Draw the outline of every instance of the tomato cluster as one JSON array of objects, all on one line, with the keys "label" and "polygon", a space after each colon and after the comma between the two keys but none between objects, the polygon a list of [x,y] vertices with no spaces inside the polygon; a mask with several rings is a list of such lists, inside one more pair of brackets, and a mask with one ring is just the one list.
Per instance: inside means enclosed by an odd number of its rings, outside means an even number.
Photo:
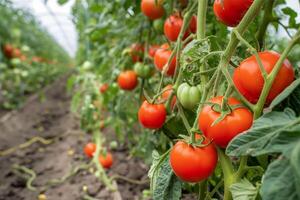
[{"label": "tomato cluster", "polygon": [[[101,153],[98,158],[100,163],[104,168],[108,169],[112,166],[113,162],[113,158],[111,153],[109,152],[105,152],[107,153]],[[85,145],[84,149],[84,153],[85,153],[87,157],[91,158],[93,157],[96,150],[96,144],[94,143],[89,143]]]}]

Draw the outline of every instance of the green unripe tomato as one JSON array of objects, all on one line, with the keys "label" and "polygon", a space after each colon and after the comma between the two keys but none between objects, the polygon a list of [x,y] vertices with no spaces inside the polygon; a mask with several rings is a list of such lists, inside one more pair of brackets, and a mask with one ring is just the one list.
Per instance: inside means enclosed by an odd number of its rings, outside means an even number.
[{"label": "green unripe tomato", "polygon": [[183,83],[178,87],[177,92],[177,97],[179,101],[184,108],[189,109],[191,110],[195,108],[198,103],[200,102],[201,98],[201,90],[200,85],[196,86],[191,86],[187,83]]},{"label": "green unripe tomato", "polygon": [[164,21],[161,19],[156,19],[158,20],[154,20],[153,23],[153,28],[159,33],[163,33],[164,27]]},{"label": "green unripe tomato", "polygon": [[11,59],[11,65],[16,67],[20,65],[21,64],[21,60],[18,58],[15,58]]},{"label": "green unripe tomato", "polygon": [[150,77],[151,73],[151,69],[149,65],[145,65],[142,63],[139,62],[134,65],[134,70],[138,76],[142,78],[146,78]]}]

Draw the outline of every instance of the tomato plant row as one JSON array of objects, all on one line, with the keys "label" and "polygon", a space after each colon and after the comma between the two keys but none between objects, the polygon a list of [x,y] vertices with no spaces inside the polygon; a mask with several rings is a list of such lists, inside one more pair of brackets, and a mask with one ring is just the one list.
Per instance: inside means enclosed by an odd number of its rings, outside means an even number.
[{"label": "tomato plant row", "polygon": [[[76,92],[73,98],[72,108],[80,114],[82,128],[93,135],[98,151],[105,156],[111,147],[101,132],[101,123],[114,128],[119,144],[127,144],[132,154],[143,158],[151,167],[149,171],[150,185],[150,193],[153,199],[180,199],[182,191],[197,194],[199,199],[300,199],[297,179],[293,176],[298,177],[300,133],[299,102],[299,56],[294,57],[299,51],[300,30],[295,18],[296,11],[286,5],[284,1],[249,0],[245,1],[223,0],[176,1],[160,0],[143,0],[135,2],[121,1],[101,3],[89,1],[84,3],[76,2],[73,8],[80,44],[77,59],[80,64],[77,74],[68,81],[69,86],[76,86]],[[284,25],[280,18],[289,15],[289,30],[294,29],[290,39],[279,41],[268,29]],[[103,172],[100,179],[109,185],[108,178]],[[287,189],[286,182],[291,182]],[[100,165],[97,170],[103,171]],[[277,175],[282,172],[286,175]]]},{"label": "tomato plant row", "polygon": [[11,2],[5,0],[0,2],[0,15],[2,20],[0,20],[0,86],[1,90],[0,99],[0,105],[1,109],[12,109],[20,107],[28,95],[36,92],[57,78],[58,75],[66,71],[70,59],[67,54],[39,24],[31,14],[21,9],[15,8]]}]

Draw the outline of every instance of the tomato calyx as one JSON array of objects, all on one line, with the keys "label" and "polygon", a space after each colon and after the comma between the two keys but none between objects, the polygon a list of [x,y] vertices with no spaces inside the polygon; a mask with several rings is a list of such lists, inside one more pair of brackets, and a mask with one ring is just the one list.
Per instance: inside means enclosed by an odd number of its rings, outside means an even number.
[{"label": "tomato calyx", "polygon": [[234,110],[240,108],[244,108],[245,106],[241,104],[231,105],[229,105],[226,101],[223,105],[223,106],[217,103],[213,103],[209,102],[210,103],[205,103],[211,106],[212,110],[216,112],[221,114],[211,125],[211,127],[217,124],[223,120],[226,116],[231,114],[233,111]]},{"label": "tomato calyx", "polygon": [[208,146],[213,142],[212,140],[208,140],[203,134],[199,134],[199,130],[191,130],[191,134],[190,136],[181,134],[179,135],[179,139],[175,140],[178,141],[182,141],[191,146],[197,148],[203,148]]}]

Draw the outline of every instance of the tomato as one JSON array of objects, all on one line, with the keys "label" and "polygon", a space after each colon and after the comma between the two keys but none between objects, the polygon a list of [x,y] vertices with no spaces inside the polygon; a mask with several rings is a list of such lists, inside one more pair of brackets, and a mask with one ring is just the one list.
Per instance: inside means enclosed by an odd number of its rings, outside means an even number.
[{"label": "tomato", "polygon": [[107,152],[106,154],[101,154],[99,157],[99,161],[103,168],[109,169],[112,165],[113,163],[113,158],[111,153]]},{"label": "tomato", "polygon": [[[176,41],[179,35],[181,28],[183,24],[183,20],[182,17],[177,14],[176,14],[169,16],[166,20],[164,24],[164,33],[167,38],[171,41]],[[189,35],[189,31],[187,30],[183,38],[185,38]]]},{"label": "tomato", "polygon": [[136,87],[138,82],[136,73],[132,70],[128,70],[120,73],[117,80],[118,82],[119,87],[123,89],[124,90],[132,90]]},{"label": "tomato", "polygon": [[164,104],[153,104],[149,103],[146,101],[144,101],[141,106],[138,112],[138,115],[139,121],[145,128],[154,129],[158,129],[162,127],[165,121],[166,117],[166,110]]},{"label": "tomato", "polygon": [[137,62],[141,62],[143,60],[144,46],[140,44],[132,44],[130,48],[130,53],[132,60],[134,63]]},{"label": "tomato", "polygon": [[100,93],[105,93],[106,91],[109,87],[110,86],[106,83],[105,83],[101,85],[99,89]]},{"label": "tomato", "polygon": [[[161,49],[158,49],[155,54],[154,59],[154,63],[156,67],[159,71],[162,71],[164,66],[167,64],[168,60],[172,53],[172,51],[167,49],[166,50],[167,46],[165,44],[161,46]],[[167,75],[171,76],[174,75],[176,67],[176,56],[174,56],[170,63],[169,68],[167,72]]]},{"label": "tomato", "polygon": [[93,155],[96,150],[96,144],[94,143],[90,143],[86,144],[84,148],[84,152],[86,155],[86,156],[90,158],[94,156]]},{"label": "tomato", "polygon": [[164,29],[164,20],[160,19],[156,19],[158,20],[154,20],[153,23],[153,28],[154,28],[156,32],[161,33],[163,33]]},{"label": "tomato", "polygon": [[[261,93],[262,89],[264,85],[264,81],[260,71],[258,63],[255,56],[251,56],[243,61],[234,71],[233,79],[234,83],[237,88],[250,102],[255,103],[257,102]],[[266,100],[267,104],[271,103],[274,98],[278,95],[288,86],[293,82],[295,76],[293,68],[289,61],[285,59],[274,81]],[[268,74],[271,72],[279,58],[280,58],[280,54],[272,51],[266,51],[262,52],[259,52],[259,56],[265,69]]]},{"label": "tomato", "polygon": [[13,57],[16,58],[20,58],[22,55],[22,51],[21,53],[20,49],[16,48],[14,48],[13,53]]},{"label": "tomato", "polygon": [[161,47],[158,45],[151,45],[149,48],[148,54],[150,58],[151,57],[154,58],[156,51]]},{"label": "tomato", "polygon": [[[162,89],[166,91],[164,92],[163,92],[161,96],[163,100],[167,101],[172,92],[172,87],[174,87],[170,84],[167,85],[167,86]],[[176,96],[174,95],[171,101],[171,108],[174,108],[176,101]]]},{"label": "tomato", "polygon": [[[226,115],[224,119],[213,126],[212,125],[220,116],[222,114],[213,110],[212,105],[206,105],[202,110],[199,115],[198,124],[200,129],[206,137],[212,140],[217,145],[223,148],[225,148],[232,139],[239,134],[244,131],[250,128],[253,122],[253,114],[246,108],[242,107],[233,109],[231,114]],[[221,105],[223,97],[220,96],[212,98],[209,102],[214,103]],[[232,106],[235,105],[242,104],[237,99],[233,98],[228,98],[228,104]]]},{"label": "tomato", "polygon": [[5,44],[3,47],[3,51],[4,55],[8,58],[12,58],[13,56],[14,47],[13,46],[9,44]]},{"label": "tomato", "polygon": [[213,9],[216,16],[218,20],[225,24],[225,25],[233,27],[239,24],[239,23],[253,2],[253,0],[215,0],[214,2]]},{"label": "tomato", "polygon": [[178,87],[177,92],[177,96],[179,101],[184,108],[192,110],[193,109],[197,106],[200,101],[201,97],[201,90],[200,85],[196,86],[191,86],[187,83],[183,83]]},{"label": "tomato", "polygon": [[[218,158],[217,151],[213,143],[208,144],[209,141],[206,138],[203,143],[208,145],[204,147],[195,147],[183,141],[179,141],[175,144],[171,150],[170,155],[170,163],[172,168],[174,172],[178,177],[184,181],[189,182],[198,182],[208,178],[214,171],[217,164]],[[197,135],[196,138],[200,138]]]},{"label": "tomato", "polygon": [[143,14],[152,20],[154,20],[160,18],[164,15],[164,9],[162,5],[163,1],[161,0],[142,0],[141,3],[141,10]]},{"label": "tomato", "polygon": [[193,15],[195,16],[192,16],[189,27],[191,32],[194,33],[196,33],[197,29],[197,16]]},{"label": "tomato", "polygon": [[142,78],[149,78],[151,75],[151,69],[149,65],[145,65],[145,64],[139,62],[134,65],[134,70],[137,75]]}]

